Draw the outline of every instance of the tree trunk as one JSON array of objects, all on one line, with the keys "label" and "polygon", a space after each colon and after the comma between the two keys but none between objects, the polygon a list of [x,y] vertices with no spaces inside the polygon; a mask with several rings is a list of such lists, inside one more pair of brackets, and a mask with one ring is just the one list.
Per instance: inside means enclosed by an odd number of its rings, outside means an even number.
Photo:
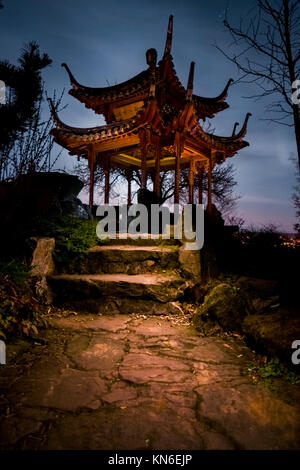
[{"label": "tree trunk", "polygon": [[[290,29],[290,11],[289,0],[283,0],[284,14],[284,29],[285,35],[286,53],[288,64],[289,76],[291,87],[291,93],[293,89],[293,84],[296,80],[295,65],[293,58],[291,42]],[[293,104],[292,107],[294,126],[295,133],[298,158],[299,174],[300,172],[300,121],[299,108],[298,104]]]},{"label": "tree trunk", "polygon": [[298,105],[294,105],[293,108],[294,129],[295,130],[296,142],[298,158],[299,173],[300,175],[300,118]]}]

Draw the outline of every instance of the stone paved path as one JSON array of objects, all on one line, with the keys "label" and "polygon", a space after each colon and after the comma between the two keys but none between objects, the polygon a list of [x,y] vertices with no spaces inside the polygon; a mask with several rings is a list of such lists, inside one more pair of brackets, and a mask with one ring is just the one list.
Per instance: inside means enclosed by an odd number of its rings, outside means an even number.
[{"label": "stone paved path", "polygon": [[240,339],[232,337],[199,337],[183,316],[165,317],[134,315],[97,316],[87,315],[52,318],[50,327],[41,334],[43,340],[35,344],[20,341],[15,345],[8,346],[8,365],[0,368],[0,448],[31,449],[240,449],[300,449],[299,410],[294,399],[290,404],[282,397],[261,385],[254,383],[248,371],[249,362],[253,359],[251,352]]}]

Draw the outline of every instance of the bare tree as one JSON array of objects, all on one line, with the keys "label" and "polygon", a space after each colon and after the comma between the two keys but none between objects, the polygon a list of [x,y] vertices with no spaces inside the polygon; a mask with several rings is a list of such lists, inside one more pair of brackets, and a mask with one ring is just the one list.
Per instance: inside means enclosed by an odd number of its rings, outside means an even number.
[{"label": "bare tree", "polygon": [[[212,179],[213,185],[213,194],[214,202],[224,217],[228,220],[233,217],[237,202],[240,196],[235,193],[237,183],[235,179],[235,170],[231,163],[218,166],[213,170]],[[126,171],[115,168],[110,171],[110,193],[112,197],[119,197],[121,193],[126,191]],[[173,199],[174,193],[174,171],[165,171],[160,173],[161,187],[161,204]],[[182,203],[187,203],[188,199],[188,191],[189,185],[187,168],[181,171],[180,192],[180,199]],[[78,163],[74,169],[74,173],[85,183],[85,188],[89,188],[89,173],[87,161]],[[104,172],[100,166],[97,166],[95,170],[94,182],[94,186],[100,193],[104,194],[104,181],[105,179]],[[141,187],[141,172],[137,169],[132,169],[132,179],[137,189]],[[202,187],[204,195],[204,203],[208,187],[207,173],[203,173]],[[195,178],[195,201],[197,198],[197,188],[199,185],[198,176],[196,173]],[[134,197],[137,191],[132,191],[132,198]]]},{"label": "bare tree", "polygon": [[[125,172],[119,169],[111,168],[110,171],[109,185],[110,189],[110,195],[112,198],[120,196],[121,186],[117,184],[125,180]],[[86,160],[82,160],[77,164],[73,167],[73,173],[84,183],[84,187],[87,191],[90,183],[90,176],[88,166]],[[100,194],[104,194],[105,180],[105,174],[103,169],[101,166],[97,165],[94,172],[94,189]]]},{"label": "bare tree", "polygon": [[229,21],[226,14],[224,25],[231,35],[233,39],[232,47],[236,47],[235,53],[230,54],[222,48],[216,46],[228,59],[236,65],[242,76],[239,81],[254,84],[258,87],[258,92],[251,97],[257,99],[270,96],[276,96],[275,100],[267,106],[267,111],[272,113],[269,119],[274,122],[294,127],[298,158],[299,172],[300,170],[300,120],[299,105],[291,97],[297,93],[296,81],[300,73],[300,0],[256,0],[256,6],[250,11],[249,18],[245,22],[241,19],[238,27],[234,27]]},{"label": "bare tree", "polygon": [[[292,196],[293,203],[296,210],[296,222],[294,226],[294,228],[300,235],[300,176],[298,172],[296,174],[296,179],[297,183],[294,188],[294,192]],[[297,168],[297,163],[296,158],[292,155],[290,158]]]},{"label": "bare tree", "polygon": [[[235,170],[233,164],[229,163],[221,165],[217,165],[212,172],[212,189],[213,201],[222,214],[222,216],[227,218],[233,215],[236,208],[237,202],[240,198],[240,197],[235,191],[237,184],[235,177]],[[188,200],[188,189],[189,185],[188,170],[182,171],[181,184],[181,200],[186,203]],[[204,203],[205,201],[208,189],[208,176],[206,172],[202,176],[202,180],[201,184],[204,195]],[[199,178],[199,174],[195,173],[195,180],[194,190],[195,194],[195,201],[197,196],[197,189],[200,183]]]},{"label": "bare tree", "polygon": [[[16,179],[19,175],[32,172],[51,171],[61,154],[62,150],[55,155],[53,153],[53,139],[49,132],[53,126],[53,122],[52,115],[43,120],[43,96],[46,96],[43,91],[37,103],[35,112],[28,123],[27,127],[19,132],[15,140],[8,145],[6,145],[4,150],[0,154],[0,180]],[[64,91],[57,100],[54,92],[53,100],[56,110],[60,105]]]}]

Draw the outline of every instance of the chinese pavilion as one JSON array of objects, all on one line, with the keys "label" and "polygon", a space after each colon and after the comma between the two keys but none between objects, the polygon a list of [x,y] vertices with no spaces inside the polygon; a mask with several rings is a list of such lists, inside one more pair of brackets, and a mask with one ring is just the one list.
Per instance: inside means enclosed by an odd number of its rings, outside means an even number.
[{"label": "chinese pavilion", "polygon": [[247,122],[250,114],[246,115],[245,121],[240,131],[236,134],[236,122],[232,135],[228,137],[221,137],[204,131],[199,121],[214,117],[216,113],[229,107],[225,101],[230,84],[233,80],[229,80],[221,94],[214,98],[206,98],[193,94],[194,61],[190,65],[187,88],[183,87],[176,74],[171,53],[173,25],[173,16],[170,15],[163,58],[157,63],[157,52],[154,48],[146,51],[146,59],[148,68],[132,78],[119,84],[102,88],[95,88],[82,85],[76,80],[66,64],[62,64],[69,76],[72,87],[68,93],[97,113],[104,115],[106,125],[87,128],[72,127],[62,122],[57,115],[51,101],[52,112],[56,127],[51,130],[55,142],[68,150],[70,154],[87,158],[90,172],[89,205],[93,206],[94,190],[94,171],[97,164],[103,168],[105,176],[105,187],[104,202],[109,203],[109,174],[111,168],[124,169],[128,183],[128,205],[131,201],[131,177],[133,169],[141,169],[141,187],[146,188],[147,175],[151,174],[155,193],[160,196],[160,171],[175,170],[175,183],[174,202],[179,204],[180,172],[182,168],[189,168],[189,203],[193,203],[194,185],[194,176],[197,171],[199,178],[199,203],[202,203],[202,194],[201,183],[204,172],[208,174],[207,208],[210,212],[212,200],[212,171],[215,165],[220,164],[249,144],[243,140],[246,133]]}]

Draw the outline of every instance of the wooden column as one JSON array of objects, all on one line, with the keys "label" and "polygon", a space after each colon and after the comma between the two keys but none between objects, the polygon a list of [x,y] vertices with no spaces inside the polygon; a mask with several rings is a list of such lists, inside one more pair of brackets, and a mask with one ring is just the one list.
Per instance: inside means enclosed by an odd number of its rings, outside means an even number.
[{"label": "wooden column", "polygon": [[110,164],[109,159],[107,156],[106,159],[104,169],[105,182],[104,195],[104,203],[107,204],[109,203],[109,193],[110,185],[109,181],[110,171]]},{"label": "wooden column", "polygon": [[127,202],[128,207],[130,204],[131,206],[131,187],[132,171],[131,169],[127,169],[125,173],[128,185]]},{"label": "wooden column", "polygon": [[96,156],[95,153],[94,146],[90,145],[88,149],[88,162],[90,178],[89,179],[89,206],[91,209],[94,203],[94,172]]},{"label": "wooden column", "polygon": [[180,181],[180,160],[184,145],[184,140],[183,135],[178,132],[177,132],[175,136],[175,149],[176,153],[175,160],[175,182],[174,199],[174,203],[177,204],[179,203]]},{"label": "wooden column", "polygon": [[147,174],[147,153],[149,141],[148,136],[149,138],[149,131],[146,129],[140,129],[139,134],[140,143],[141,157],[141,188],[146,190]]},{"label": "wooden column", "polygon": [[194,163],[192,159],[190,159],[189,166],[189,204],[193,204],[194,202]]},{"label": "wooden column", "polygon": [[159,138],[158,138],[155,143],[155,167],[154,186],[154,190],[157,196],[160,197],[161,193],[160,182],[160,166],[161,150],[160,145]]},{"label": "wooden column", "polygon": [[212,178],[213,160],[215,152],[211,150],[211,154],[209,159],[208,172],[208,181],[207,200],[207,211],[208,213],[211,212],[212,200]]},{"label": "wooden column", "polygon": [[204,172],[203,167],[199,168],[198,169],[198,202],[199,204],[203,204],[203,178]]}]

